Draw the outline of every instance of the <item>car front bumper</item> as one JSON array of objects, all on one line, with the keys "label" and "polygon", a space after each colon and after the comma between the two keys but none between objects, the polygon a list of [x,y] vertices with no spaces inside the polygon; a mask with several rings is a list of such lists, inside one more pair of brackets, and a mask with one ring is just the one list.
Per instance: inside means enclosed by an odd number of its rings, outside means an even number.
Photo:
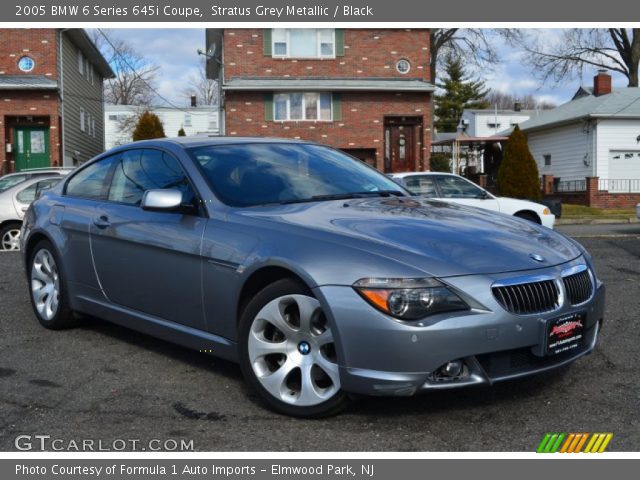
[{"label": "car front bumper", "polygon": [[[315,288],[315,293],[324,305],[330,319],[336,342],[342,388],[347,392],[370,395],[412,395],[421,391],[487,384],[537,373],[565,365],[590,352],[595,346],[603,318],[605,290],[604,285],[598,282],[589,301],[579,306],[562,305],[554,312],[536,315],[515,315],[504,310],[491,295],[491,285],[496,281],[515,276],[522,277],[522,272],[509,275],[455,277],[443,280],[483,303],[488,309],[446,315],[424,320],[422,324],[397,321],[368,305],[350,286],[324,286]],[[552,356],[541,356],[548,321],[572,313],[584,313],[585,322],[582,339],[577,348]],[[435,374],[445,363],[461,359],[465,366],[465,375],[455,379],[443,379]],[[546,273],[559,276],[562,269],[573,264],[547,269]]]}]

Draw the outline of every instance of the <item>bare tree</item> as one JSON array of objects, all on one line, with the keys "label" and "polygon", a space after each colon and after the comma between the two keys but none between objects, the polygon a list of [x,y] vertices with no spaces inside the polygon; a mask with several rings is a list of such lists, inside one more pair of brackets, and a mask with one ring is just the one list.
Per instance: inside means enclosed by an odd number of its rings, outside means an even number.
[{"label": "bare tree", "polygon": [[520,43],[521,31],[514,29],[460,29],[456,28],[440,29],[430,29],[431,61],[430,69],[431,83],[435,83],[438,70],[444,58],[451,54],[457,57],[465,59],[467,65],[472,65],[478,68],[482,68],[499,63],[500,59],[494,43],[497,39],[513,44]]},{"label": "bare tree", "polygon": [[99,29],[92,31],[94,41],[110,65],[116,77],[105,81],[105,102],[113,104],[147,106],[151,104],[155,96],[155,86],[157,74],[159,67],[140,54],[127,42]]},{"label": "bare tree", "polygon": [[521,108],[528,110],[540,109],[542,110],[555,108],[556,105],[547,101],[541,101],[532,94],[520,95],[502,92],[498,90],[491,90],[485,97],[486,102],[490,104],[491,108],[496,107],[499,109],[513,109],[516,103],[519,103]]},{"label": "bare tree", "polygon": [[206,71],[206,59],[202,58],[199,63],[197,72],[191,75],[190,76],[187,81],[187,86],[183,91],[183,96],[188,99],[194,95],[196,96],[198,105],[204,105],[208,106],[217,103],[218,91],[217,81],[207,78]]},{"label": "bare tree", "polygon": [[640,62],[640,28],[580,29],[566,29],[556,41],[549,43],[544,41],[543,34],[538,31],[521,37],[521,44],[527,53],[527,60],[531,63],[532,71],[544,80],[552,79],[558,83],[581,76],[585,68],[590,67],[606,69],[620,73],[627,77],[629,87],[639,87],[638,73]]}]

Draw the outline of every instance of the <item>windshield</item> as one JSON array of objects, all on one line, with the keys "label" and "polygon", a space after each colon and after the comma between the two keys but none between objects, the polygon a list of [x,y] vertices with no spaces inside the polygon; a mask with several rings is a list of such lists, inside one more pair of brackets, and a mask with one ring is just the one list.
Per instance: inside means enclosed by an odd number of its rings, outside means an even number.
[{"label": "windshield", "polygon": [[331,148],[308,144],[265,143],[198,147],[190,149],[190,153],[199,164],[217,196],[227,205],[244,207],[257,205],[293,203],[374,196],[408,195],[407,191],[392,180],[361,162]]}]

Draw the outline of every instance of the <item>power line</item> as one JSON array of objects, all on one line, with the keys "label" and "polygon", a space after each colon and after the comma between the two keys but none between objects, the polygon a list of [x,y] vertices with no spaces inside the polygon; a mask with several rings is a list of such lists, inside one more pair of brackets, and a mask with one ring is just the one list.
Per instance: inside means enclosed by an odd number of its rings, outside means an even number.
[{"label": "power line", "polygon": [[178,106],[159,93],[150,83],[146,81],[143,77],[139,76],[135,69],[128,61],[126,57],[119,52],[117,48],[109,38],[102,30],[103,29],[98,28],[97,30],[111,47],[116,55],[130,68],[132,73],[136,79],[142,82],[159,98],[167,104],[176,109],[192,115],[208,115],[208,113],[195,113]]}]

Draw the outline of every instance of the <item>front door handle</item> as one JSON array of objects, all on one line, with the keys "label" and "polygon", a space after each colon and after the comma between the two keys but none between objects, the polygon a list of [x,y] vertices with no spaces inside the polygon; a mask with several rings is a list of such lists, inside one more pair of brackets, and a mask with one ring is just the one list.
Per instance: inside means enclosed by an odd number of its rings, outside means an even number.
[{"label": "front door handle", "polygon": [[110,226],[111,224],[109,221],[108,217],[106,215],[102,215],[96,218],[95,218],[93,222],[95,226],[101,229],[104,229]]}]

